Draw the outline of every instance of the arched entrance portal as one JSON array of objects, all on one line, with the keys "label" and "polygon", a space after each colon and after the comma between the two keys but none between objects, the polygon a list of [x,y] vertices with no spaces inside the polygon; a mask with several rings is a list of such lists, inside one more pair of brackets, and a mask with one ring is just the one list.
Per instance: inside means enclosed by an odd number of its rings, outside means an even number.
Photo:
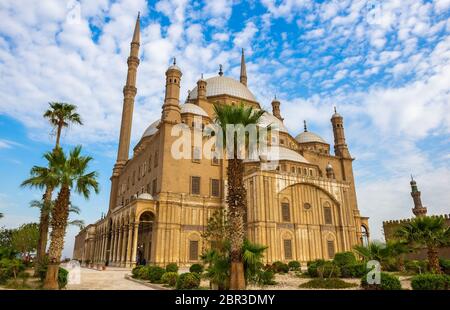
[{"label": "arched entrance portal", "polygon": [[138,235],[136,265],[144,265],[150,262],[151,258],[152,239],[153,231],[154,215],[151,211],[146,211],[140,215],[139,220]]}]

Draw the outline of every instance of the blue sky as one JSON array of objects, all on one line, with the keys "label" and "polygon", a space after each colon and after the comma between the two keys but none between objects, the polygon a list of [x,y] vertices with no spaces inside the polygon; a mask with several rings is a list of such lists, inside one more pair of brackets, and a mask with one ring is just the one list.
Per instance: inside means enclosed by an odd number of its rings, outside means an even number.
[{"label": "blue sky", "polygon": [[[134,0],[62,1],[5,1],[0,3],[0,209],[5,215],[0,224],[9,227],[38,219],[38,212],[28,207],[28,201],[41,197],[42,193],[18,187],[32,165],[43,164],[42,153],[52,147],[54,140],[50,127],[41,116],[49,101],[67,101],[77,105],[86,125],[67,129],[62,137],[65,148],[82,143],[85,152],[95,158],[92,167],[100,173],[101,193],[87,201],[75,196],[75,204],[83,208],[79,217],[90,224],[108,209],[109,178],[116,153],[122,103],[122,90],[126,74],[126,61],[137,11],[142,12],[140,63],[138,74],[138,91],[132,134],[134,145],[148,125],[160,116],[164,93],[164,73],[174,55],[182,71],[182,100],[203,72],[208,77],[217,74],[219,64],[223,64],[225,75],[238,78],[241,47],[246,51],[249,87],[263,106],[269,108],[274,94],[282,102],[281,111],[290,132],[295,135],[301,131],[303,119],[308,120],[308,128],[332,143],[330,119],[334,105],[344,117],[346,134],[351,153],[355,158],[354,167],[359,207],[363,215],[370,216],[372,237],[382,239],[382,220],[411,216],[412,201],[409,192],[409,175],[415,175],[426,206],[431,214],[450,213],[450,0],[420,1],[404,0],[377,1],[371,0],[311,1],[305,0],[263,1],[236,1],[226,0],[204,1],[169,0],[155,1]],[[71,256],[75,227],[67,233],[65,255]]]}]

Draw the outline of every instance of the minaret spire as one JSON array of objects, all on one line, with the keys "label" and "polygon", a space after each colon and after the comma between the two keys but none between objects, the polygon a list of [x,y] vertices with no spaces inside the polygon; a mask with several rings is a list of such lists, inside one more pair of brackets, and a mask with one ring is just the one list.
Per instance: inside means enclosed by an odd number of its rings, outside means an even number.
[{"label": "minaret spire", "polygon": [[283,121],[284,120],[281,115],[280,108],[280,104],[281,104],[279,100],[275,96],[271,104],[272,106],[272,114],[276,117],[281,121]]},{"label": "minaret spire", "polygon": [[244,49],[242,47],[241,61],[240,78],[240,82],[246,86],[247,86],[247,79],[246,66],[244,53]]},{"label": "minaret spire", "polygon": [[305,132],[309,131],[307,129],[307,125],[306,120],[302,121],[304,122],[304,132]]},{"label": "minaret spire", "polygon": [[416,217],[425,216],[427,213],[427,208],[422,205],[421,197],[421,193],[418,189],[417,184],[412,175],[411,174],[411,179],[410,183],[411,187],[411,195],[413,199],[414,205],[414,209],[413,207],[412,211]]},{"label": "minaret spire", "polygon": [[139,63],[139,58],[138,58],[140,43],[140,13],[138,13],[131,43],[130,54],[127,61],[128,67],[126,83],[123,89],[123,106],[118,151],[117,158],[111,179],[110,210],[116,208],[116,204],[118,189],[118,178],[122,169],[128,160],[130,144],[132,121],[135,97],[137,92],[136,83],[137,70]]}]

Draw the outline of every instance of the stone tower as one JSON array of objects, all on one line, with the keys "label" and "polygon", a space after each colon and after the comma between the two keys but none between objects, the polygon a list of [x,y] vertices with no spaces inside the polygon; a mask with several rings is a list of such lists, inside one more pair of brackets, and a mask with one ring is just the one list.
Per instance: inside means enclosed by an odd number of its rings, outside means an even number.
[{"label": "stone tower", "polygon": [[334,141],[334,145],[335,155],[339,157],[347,158],[351,158],[345,139],[344,129],[343,122],[343,117],[338,113],[337,112],[335,107],[334,109],[334,113],[331,119],[333,129]]},{"label": "stone tower", "polygon": [[113,169],[113,173],[111,177],[111,188],[109,209],[111,210],[116,207],[116,195],[118,191],[118,178],[122,170],[128,159],[131,135],[132,121],[135,97],[137,92],[136,81],[137,70],[139,63],[139,58],[138,58],[140,43],[140,15],[138,14],[131,43],[130,54],[127,61],[128,67],[126,83],[123,89],[123,96],[124,94],[122,116],[118,150],[117,159]]},{"label": "stone tower", "polygon": [[415,180],[411,176],[411,183],[410,181],[411,189],[411,195],[413,199],[414,203],[414,207],[412,211],[416,217],[426,216],[427,212],[427,208],[422,205],[421,196],[421,192],[419,191]]},{"label": "stone tower", "polygon": [[240,82],[246,86],[247,86],[247,79],[246,66],[245,61],[244,50],[242,47],[241,62],[240,78]]},{"label": "stone tower", "polygon": [[283,121],[284,120],[281,115],[280,108],[280,101],[275,97],[271,103],[272,107],[272,114],[276,117],[281,121]]},{"label": "stone tower", "polygon": [[173,59],[173,64],[167,69],[166,74],[165,99],[162,108],[162,121],[167,123],[176,124],[181,122],[181,114],[179,102],[180,94],[180,86],[181,78],[182,74],[180,68],[176,64],[176,58]]},{"label": "stone tower", "polygon": [[202,73],[201,78],[197,82],[198,95],[197,96],[198,100],[206,100],[206,91],[207,83],[204,79]]}]

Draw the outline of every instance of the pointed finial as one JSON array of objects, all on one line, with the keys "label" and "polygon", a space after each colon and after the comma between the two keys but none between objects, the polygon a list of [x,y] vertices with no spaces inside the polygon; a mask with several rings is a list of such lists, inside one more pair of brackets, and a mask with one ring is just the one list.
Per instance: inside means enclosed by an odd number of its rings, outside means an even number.
[{"label": "pointed finial", "polygon": [[203,73],[201,73],[201,74],[201,78],[203,81],[204,77]]},{"label": "pointed finial", "polygon": [[176,65],[176,57],[173,57],[173,65]]},{"label": "pointed finial", "polygon": [[244,55],[244,48],[241,49],[242,55]]},{"label": "pointed finial", "polygon": [[337,110],[335,105],[334,108],[334,112],[337,113]]},{"label": "pointed finial", "polygon": [[188,90],[188,97],[186,98],[190,99],[191,91],[192,90]]},{"label": "pointed finial", "polygon": [[138,11],[138,14],[137,19],[140,19],[140,11]]},{"label": "pointed finial", "polygon": [[219,66],[219,76],[222,76],[223,74],[223,68],[221,63]]},{"label": "pointed finial", "polygon": [[307,129],[307,124],[305,119],[304,122],[304,132],[305,132],[309,131]]},{"label": "pointed finial", "polygon": [[411,173],[411,181],[414,181],[413,175]]},{"label": "pointed finial", "polygon": [[275,100],[277,100],[277,96],[275,92],[274,99]]}]

